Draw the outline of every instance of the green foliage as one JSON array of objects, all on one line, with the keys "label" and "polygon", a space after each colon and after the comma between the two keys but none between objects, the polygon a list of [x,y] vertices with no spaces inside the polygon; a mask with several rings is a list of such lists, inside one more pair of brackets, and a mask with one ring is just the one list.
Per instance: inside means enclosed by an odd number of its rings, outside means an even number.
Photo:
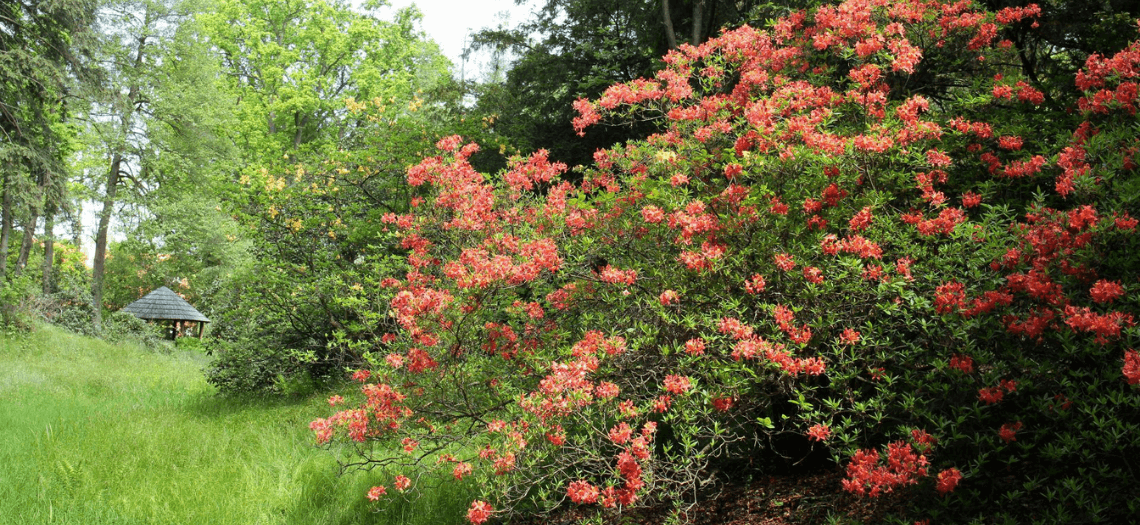
[{"label": "green foliage", "polygon": [[204,351],[204,343],[199,339],[195,337],[180,337],[175,340],[174,346],[178,349],[185,351]]},{"label": "green foliage", "polygon": [[219,357],[210,379],[224,392],[260,389],[291,390],[293,385],[342,377],[345,367],[358,366],[374,340],[389,329],[392,320],[376,316],[386,297],[361,292],[401,267],[395,241],[380,221],[381,215],[407,211],[413,194],[400,184],[406,167],[425,154],[445,127],[458,126],[478,130],[487,124],[479,119],[465,120],[458,107],[454,85],[447,80],[446,63],[434,45],[417,34],[418,12],[402,9],[391,22],[339,2],[220,2],[216,12],[200,16],[226,68],[232,73],[229,85],[240,121],[232,138],[243,148],[245,165],[226,186],[226,209],[234,215],[243,230],[234,237],[248,239],[252,260],[223,274],[211,292],[211,318],[215,320],[214,332],[230,339],[230,353],[250,357],[251,370],[241,371],[242,360]]},{"label": "green foliage", "polygon": [[27,330],[31,328],[30,303],[36,292],[35,283],[27,276],[13,279],[0,279],[0,329],[6,332],[18,332]]},{"label": "green foliage", "polygon": [[284,351],[277,349],[268,349],[248,341],[230,341],[223,339],[212,339],[206,346],[208,353],[214,356],[209,366],[204,370],[207,381],[221,392],[229,394],[249,394],[270,391],[276,384],[278,378],[298,373],[296,364],[286,357]]},{"label": "green foliage", "polygon": [[[161,328],[151,324],[127,312],[117,311],[112,313],[105,318],[101,337],[110,343],[115,344],[130,343],[149,348],[159,348],[163,343]],[[180,344],[179,348],[185,350]]]}]

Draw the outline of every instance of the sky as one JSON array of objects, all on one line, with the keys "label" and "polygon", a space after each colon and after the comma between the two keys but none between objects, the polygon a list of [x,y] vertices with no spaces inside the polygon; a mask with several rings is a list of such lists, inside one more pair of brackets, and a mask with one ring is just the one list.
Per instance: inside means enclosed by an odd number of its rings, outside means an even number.
[{"label": "sky", "polygon": [[[423,14],[422,30],[440,46],[442,52],[454,63],[457,74],[461,65],[460,58],[468,35],[486,27],[497,27],[501,21],[501,15],[507,15],[507,26],[512,27],[526,20],[531,10],[529,5],[517,6],[514,0],[389,0],[393,10],[415,4]],[[472,71],[478,72],[478,64],[468,62],[465,73]]]}]

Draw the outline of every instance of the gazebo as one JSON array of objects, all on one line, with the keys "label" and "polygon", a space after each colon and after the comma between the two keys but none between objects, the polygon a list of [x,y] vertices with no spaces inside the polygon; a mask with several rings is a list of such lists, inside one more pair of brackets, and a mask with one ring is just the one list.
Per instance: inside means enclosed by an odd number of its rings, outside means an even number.
[{"label": "gazebo", "polygon": [[185,323],[190,322],[198,323],[198,339],[202,338],[204,330],[204,324],[211,321],[181,297],[164,285],[125,307],[121,311],[128,312],[141,319],[152,321],[172,321],[170,334],[172,340],[180,333]]}]

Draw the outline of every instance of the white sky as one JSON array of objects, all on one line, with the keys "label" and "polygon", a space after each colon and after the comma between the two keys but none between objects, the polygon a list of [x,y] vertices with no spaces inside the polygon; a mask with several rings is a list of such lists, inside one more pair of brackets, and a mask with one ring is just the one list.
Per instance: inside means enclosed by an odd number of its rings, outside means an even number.
[{"label": "white sky", "polygon": [[[454,64],[456,76],[460,73],[461,62],[460,58],[468,35],[486,27],[497,27],[502,21],[502,15],[507,15],[506,26],[512,27],[526,20],[531,10],[529,5],[516,5],[514,0],[389,0],[393,10],[415,4],[423,14],[422,28],[428,36],[440,46],[441,50]],[[464,75],[470,80],[474,74],[479,74],[480,58],[474,58],[466,64]]]}]

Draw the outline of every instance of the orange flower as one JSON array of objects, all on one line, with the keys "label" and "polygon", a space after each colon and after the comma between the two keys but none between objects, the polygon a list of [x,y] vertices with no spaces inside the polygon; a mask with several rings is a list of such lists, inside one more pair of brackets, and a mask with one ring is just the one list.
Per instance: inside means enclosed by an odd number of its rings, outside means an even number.
[{"label": "orange flower", "polygon": [[493,513],[493,507],[487,502],[476,500],[472,504],[468,511],[467,518],[472,524],[479,525],[487,521]]}]

